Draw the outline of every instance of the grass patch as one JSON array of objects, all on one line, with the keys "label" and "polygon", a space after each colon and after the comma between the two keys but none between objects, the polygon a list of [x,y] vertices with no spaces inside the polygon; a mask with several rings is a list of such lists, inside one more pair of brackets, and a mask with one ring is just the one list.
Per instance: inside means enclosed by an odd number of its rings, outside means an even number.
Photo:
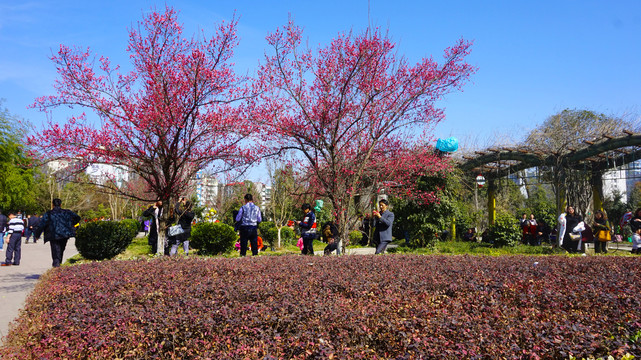
[{"label": "grass patch", "polygon": [[555,249],[548,245],[535,246],[523,245],[517,245],[513,247],[502,247],[498,248],[494,247],[490,244],[456,241],[447,241],[443,242],[438,242],[433,250],[423,248],[413,249],[402,245],[394,249],[387,249],[391,253],[418,254],[436,254],[457,255],[468,254],[497,256],[506,255],[540,255],[563,254],[566,250],[559,249]]},{"label": "grass patch", "polygon": [[132,259],[140,257],[144,255],[150,255],[151,248],[148,244],[148,236],[143,237],[137,237],[133,239],[131,243],[124,252],[116,256],[116,259]]},{"label": "grass patch", "polygon": [[[397,239],[391,243],[399,246],[395,248],[388,248],[387,253],[427,255],[441,254],[446,255],[461,255],[465,254],[497,256],[508,255],[544,255],[565,254],[565,250],[553,248],[546,244],[540,246],[518,245],[511,247],[496,248],[489,244],[458,241],[452,241],[438,242],[434,249],[419,248],[417,249],[406,247],[404,239]],[[147,243],[147,237],[140,237],[134,239],[127,249],[115,258],[119,260],[131,260],[143,257],[151,257],[150,247]],[[294,244],[288,243],[279,248],[268,248],[264,251],[259,252],[258,256],[296,255],[301,253],[300,249]],[[65,263],[69,265],[91,262],[83,258],[79,253],[68,259]],[[616,251],[615,246],[610,245],[610,252],[600,256],[630,256],[629,251]],[[327,244],[318,240],[314,240],[313,245],[315,252],[322,251]],[[239,252],[234,249],[224,254],[218,255],[218,257],[233,258],[239,257]],[[358,245],[349,245],[346,249],[368,248]],[[199,254],[195,248],[189,251],[194,255]],[[178,250],[178,256],[183,254],[182,245]],[[252,252],[248,250],[248,257]]]}]

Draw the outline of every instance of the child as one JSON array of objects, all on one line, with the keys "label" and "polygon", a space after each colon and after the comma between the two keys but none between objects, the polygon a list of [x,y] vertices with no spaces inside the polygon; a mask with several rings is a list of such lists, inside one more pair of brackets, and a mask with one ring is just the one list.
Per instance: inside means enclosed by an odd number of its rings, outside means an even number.
[{"label": "child", "polygon": [[641,227],[635,229],[633,234],[632,237],[632,251],[630,251],[634,254],[641,254]]},{"label": "child", "polygon": [[6,253],[6,258],[5,262],[0,265],[3,266],[19,265],[21,258],[21,240],[22,234],[24,230],[24,224],[23,220],[17,217],[15,213],[9,213],[9,220],[7,228],[8,229],[9,239],[8,245]]}]

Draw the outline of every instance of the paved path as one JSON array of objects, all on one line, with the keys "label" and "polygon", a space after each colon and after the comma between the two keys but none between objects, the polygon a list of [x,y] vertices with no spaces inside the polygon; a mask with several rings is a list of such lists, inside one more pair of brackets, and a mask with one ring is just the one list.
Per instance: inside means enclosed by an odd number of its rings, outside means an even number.
[{"label": "paved path", "polygon": [[[22,253],[20,266],[0,267],[0,338],[4,338],[8,333],[9,323],[17,317],[20,309],[24,307],[26,297],[32,291],[42,274],[52,268],[52,261],[49,243],[43,244],[42,238],[36,243],[24,244],[24,237],[21,244]],[[63,261],[78,253],[75,247],[74,239],[72,237],[69,241],[65,251]],[[4,262],[6,255],[6,243],[3,251],[0,251],[0,262]]]}]

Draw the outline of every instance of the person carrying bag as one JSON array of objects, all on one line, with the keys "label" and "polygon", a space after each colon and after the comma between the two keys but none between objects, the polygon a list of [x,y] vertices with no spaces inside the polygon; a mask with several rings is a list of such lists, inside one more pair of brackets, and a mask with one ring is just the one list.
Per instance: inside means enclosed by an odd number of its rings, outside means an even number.
[{"label": "person carrying bag", "polygon": [[184,254],[188,256],[189,250],[189,240],[191,233],[191,224],[195,216],[194,212],[192,210],[192,202],[184,198],[180,198],[175,207],[174,214],[179,214],[176,221],[176,225],[172,226],[168,229],[169,243],[170,248],[169,253],[170,256],[176,256],[178,249],[181,243],[183,246]]},{"label": "person carrying bag", "polygon": [[607,242],[612,240],[611,228],[606,216],[604,212],[600,210],[595,212],[594,219],[594,223],[592,227],[595,240],[594,245],[595,249],[595,253],[607,253]]}]

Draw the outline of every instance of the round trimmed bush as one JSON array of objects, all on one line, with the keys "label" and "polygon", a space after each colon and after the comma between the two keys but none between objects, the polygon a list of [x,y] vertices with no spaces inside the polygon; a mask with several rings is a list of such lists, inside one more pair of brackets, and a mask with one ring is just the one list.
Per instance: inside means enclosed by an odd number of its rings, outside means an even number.
[{"label": "round trimmed bush", "polygon": [[359,244],[363,237],[363,233],[360,231],[358,230],[354,230],[349,233],[349,244]]},{"label": "round trimmed bush", "polygon": [[190,240],[190,245],[199,250],[199,254],[204,255],[214,255],[224,253],[233,249],[235,243],[238,237],[232,226],[219,222],[203,222],[195,225],[192,230]]},{"label": "round trimmed bush", "polygon": [[278,238],[278,231],[276,227],[274,222],[269,221],[265,221],[258,224],[258,228],[259,234],[262,238],[264,243],[265,243],[270,247],[274,247],[275,242],[277,242]]},{"label": "round trimmed bush", "polygon": [[281,242],[282,245],[287,244],[291,244],[293,243],[295,238],[295,234],[294,230],[286,226],[280,228]]},{"label": "round trimmed bush", "polygon": [[86,259],[97,260],[111,259],[124,251],[131,243],[138,232],[125,222],[107,221],[97,221],[84,224],[78,228],[75,239],[75,245],[80,254]]},{"label": "round trimmed bush", "polygon": [[489,236],[495,247],[510,246],[515,246],[519,242],[521,235],[521,230],[513,216],[507,213],[502,212],[497,214],[495,221],[495,223],[489,226]]},{"label": "round trimmed bush", "polygon": [[125,219],[120,221],[121,224],[125,225],[131,229],[136,235],[140,232],[141,224],[137,220],[133,219]]}]

